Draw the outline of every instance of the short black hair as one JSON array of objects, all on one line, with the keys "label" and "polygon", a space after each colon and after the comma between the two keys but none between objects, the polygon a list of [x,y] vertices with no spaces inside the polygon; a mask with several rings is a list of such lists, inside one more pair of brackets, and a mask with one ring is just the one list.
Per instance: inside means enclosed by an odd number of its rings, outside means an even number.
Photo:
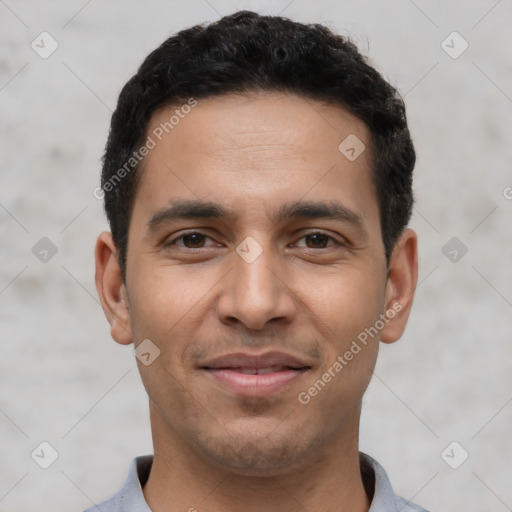
[{"label": "short black hair", "polygon": [[265,16],[249,11],[240,11],[208,24],[196,25],[176,33],[148,55],[136,73],[123,87],[114,113],[103,159],[101,185],[104,192],[104,206],[119,256],[119,262],[124,280],[125,276],[129,224],[141,168],[138,150],[146,139],[148,124],[153,113],[162,106],[186,104],[193,100],[234,93],[245,94],[259,90],[289,93],[343,107],[366,124],[371,134],[372,176],[377,194],[383,243],[388,264],[396,241],[409,222],[413,204],[412,175],[416,157],[406,120],[405,105],[400,95],[361,54],[349,38],[333,33],[328,27],[318,24],[302,24],[280,16]]}]

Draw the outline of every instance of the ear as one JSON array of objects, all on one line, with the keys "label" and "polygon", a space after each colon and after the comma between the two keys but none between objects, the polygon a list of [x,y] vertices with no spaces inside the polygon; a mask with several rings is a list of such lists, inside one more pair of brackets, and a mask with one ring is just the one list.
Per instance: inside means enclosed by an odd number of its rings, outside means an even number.
[{"label": "ear", "polygon": [[131,330],[128,299],[125,286],[123,282],[121,271],[118,261],[118,252],[110,232],[103,232],[98,237],[95,250],[95,259],[96,265],[95,280],[96,286],[104,313],[111,327],[111,336],[117,342],[124,345],[130,344],[133,340]]},{"label": "ear", "polygon": [[398,239],[390,259],[385,297],[386,316],[389,320],[381,332],[381,341],[385,343],[393,343],[401,337],[405,329],[411,309],[417,281],[418,270],[417,237],[416,233],[410,229],[406,229]]}]

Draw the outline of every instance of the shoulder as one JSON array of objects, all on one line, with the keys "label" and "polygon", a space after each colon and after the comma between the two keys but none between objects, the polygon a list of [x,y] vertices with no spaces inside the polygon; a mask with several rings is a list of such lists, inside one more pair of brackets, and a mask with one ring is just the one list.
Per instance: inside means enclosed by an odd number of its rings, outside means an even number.
[{"label": "shoulder", "polygon": [[144,498],[142,487],[146,482],[150,472],[153,458],[151,455],[137,457],[132,460],[126,481],[122,488],[109,499],[100,503],[95,504],[83,512],[98,512],[99,509],[102,512],[151,512]]},{"label": "shoulder", "polygon": [[107,500],[92,506],[83,512],[125,512],[132,511],[134,512],[142,509],[137,508],[133,508],[134,506],[133,502],[126,497],[128,496],[118,493],[111,498]]},{"label": "shoulder", "polygon": [[396,498],[396,503],[400,512],[428,512],[427,510],[420,506],[404,499],[398,496]]},{"label": "shoulder", "polygon": [[391,511],[410,512],[428,512],[427,510],[395,494],[385,470],[375,459],[361,452],[360,453],[360,460],[361,472],[365,486],[369,495],[373,494],[372,503],[369,512],[387,512]]}]

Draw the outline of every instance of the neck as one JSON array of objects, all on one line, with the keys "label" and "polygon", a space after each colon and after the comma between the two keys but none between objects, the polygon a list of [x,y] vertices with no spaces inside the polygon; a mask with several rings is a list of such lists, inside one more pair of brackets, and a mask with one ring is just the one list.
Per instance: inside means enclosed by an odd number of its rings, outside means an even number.
[{"label": "neck", "polygon": [[358,445],[358,424],[343,435],[343,439],[317,451],[309,460],[303,461],[292,468],[285,468],[275,472],[257,476],[240,474],[236,469],[220,467],[178,438],[175,432],[169,432],[162,418],[151,409],[151,420],[155,455],[149,478],[143,490],[146,501],[153,512],[230,512],[242,509],[246,512],[258,512],[264,509],[268,512],[291,512],[300,509],[310,512],[320,511],[325,512],[367,512],[371,502],[365,491],[360,471]]}]

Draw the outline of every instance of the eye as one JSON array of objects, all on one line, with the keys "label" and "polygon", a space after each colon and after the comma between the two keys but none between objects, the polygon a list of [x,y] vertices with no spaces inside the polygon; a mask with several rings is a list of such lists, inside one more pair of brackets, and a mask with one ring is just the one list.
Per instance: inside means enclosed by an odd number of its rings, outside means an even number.
[{"label": "eye", "polygon": [[327,248],[327,244],[330,240],[335,243],[330,245],[343,245],[331,236],[325,233],[321,232],[313,232],[305,235],[300,239],[310,240],[311,244],[312,245],[308,245],[306,241],[307,248],[320,249]]},{"label": "eye", "polygon": [[[205,243],[206,239],[213,240],[211,238],[197,231],[193,231],[185,233],[164,244],[167,247],[172,246],[176,246],[188,249],[199,249],[208,247]],[[299,239],[302,240],[306,240],[306,248],[311,249],[323,249],[337,245],[342,246],[343,244],[339,242],[330,235],[329,234],[317,231],[306,234]],[[221,244],[210,244],[210,246],[218,246]],[[293,244],[298,247],[305,247],[297,244]]]},{"label": "eye", "polygon": [[[188,249],[196,249],[205,247],[204,244],[206,238],[212,240],[211,238],[199,232],[194,231],[192,232],[185,233],[169,242],[164,245],[169,246],[177,245],[180,247],[184,247]],[[181,240],[184,243],[178,244],[175,243]]]}]

